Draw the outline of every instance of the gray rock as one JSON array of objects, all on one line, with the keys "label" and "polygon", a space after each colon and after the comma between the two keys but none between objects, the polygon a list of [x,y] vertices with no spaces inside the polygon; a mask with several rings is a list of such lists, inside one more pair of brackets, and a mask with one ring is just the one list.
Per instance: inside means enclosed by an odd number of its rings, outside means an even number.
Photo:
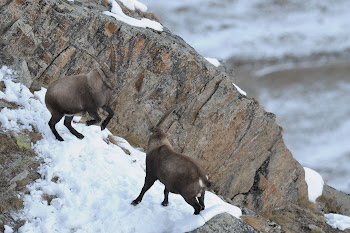
[{"label": "gray rock", "polygon": [[30,88],[31,85],[33,81],[31,78],[31,77],[30,73],[28,69],[27,62],[23,60],[13,66],[17,68],[17,73],[18,81],[20,82],[27,87]]},{"label": "gray rock", "polygon": [[13,178],[10,180],[10,183],[15,183],[15,182],[23,180],[28,177],[29,173],[30,174],[28,170],[26,168],[25,170],[18,174]]},{"label": "gray rock", "polygon": [[203,226],[192,231],[189,233],[242,233],[258,233],[259,231],[255,229],[254,228],[243,221],[230,215],[230,214],[225,213],[216,216],[211,219],[204,225]]},{"label": "gray rock", "polygon": [[323,233],[325,232],[319,227],[315,225],[311,224],[309,225],[308,226],[308,227],[312,232]]},{"label": "gray rock", "polygon": [[347,194],[341,191],[339,191],[327,185],[324,185],[322,196],[317,199],[317,203],[321,205],[326,213],[335,213],[350,216],[350,194]]},{"label": "gray rock", "polygon": [[8,103],[2,100],[0,100],[0,109],[5,108],[10,108],[13,106]]}]

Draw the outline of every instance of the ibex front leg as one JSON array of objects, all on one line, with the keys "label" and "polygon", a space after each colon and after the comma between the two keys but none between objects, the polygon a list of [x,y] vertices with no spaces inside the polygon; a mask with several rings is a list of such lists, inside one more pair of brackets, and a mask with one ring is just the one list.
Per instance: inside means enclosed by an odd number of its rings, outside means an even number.
[{"label": "ibex front leg", "polygon": [[91,110],[93,111],[88,111],[89,115],[95,119],[91,120],[90,120],[86,122],[86,125],[89,126],[97,123],[101,121],[101,117],[98,115],[97,110]]},{"label": "ibex front leg", "polygon": [[114,116],[114,112],[109,105],[106,105],[102,107],[103,110],[107,112],[108,112],[109,115],[107,117],[103,122],[101,125],[101,130],[104,130],[113,116]]},{"label": "ibex front leg", "polygon": [[130,204],[135,205],[136,205],[140,203],[141,202],[144,195],[147,190],[153,185],[156,180],[155,178],[151,177],[151,178],[146,176],[144,185],[141,191],[141,192],[137,198]]}]

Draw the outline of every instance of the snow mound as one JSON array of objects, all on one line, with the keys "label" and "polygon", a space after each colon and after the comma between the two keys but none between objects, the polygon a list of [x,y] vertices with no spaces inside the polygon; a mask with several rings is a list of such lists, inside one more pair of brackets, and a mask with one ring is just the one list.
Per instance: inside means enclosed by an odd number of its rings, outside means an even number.
[{"label": "snow mound", "polygon": [[205,59],[216,67],[220,66],[220,62],[215,58],[213,58],[205,57]]},{"label": "snow mound", "polygon": [[147,10],[147,6],[136,0],[120,0],[123,4],[125,6],[129,9],[133,11],[136,9],[138,9],[144,12],[148,11]]},{"label": "snow mound", "polygon": [[333,228],[337,228],[342,231],[349,228],[350,230],[350,217],[338,214],[334,214],[330,213],[331,214],[326,214],[324,215],[326,219],[327,223],[328,224]]},{"label": "snow mound", "polygon": [[[44,103],[45,87],[33,94],[24,85],[11,81],[11,71],[4,67],[0,71],[0,81],[4,81],[6,87],[4,92],[0,92],[0,98],[12,101],[19,105],[18,109],[2,109],[0,113],[1,127],[8,130],[17,131],[34,128],[42,134],[43,138],[32,146],[44,163],[38,168],[42,178],[27,186],[30,194],[24,196],[24,207],[15,218],[27,221],[19,230],[20,233],[57,232],[61,233],[70,232],[127,232],[149,233],[164,232],[183,232],[190,231],[201,226],[212,217],[223,212],[227,212],[238,218],[242,214],[239,208],[226,203],[213,193],[207,191],[205,201],[206,209],[198,215],[193,215],[194,209],[179,195],[169,194],[169,206],[162,207],[164,185],[157,181],[146,194],[142,202],[136,206],[131,205],[132,200],[136,198],[141,190],[145,176],[145,153],[132,147],[128,142],[121,138],[113,135],[107,130],[101,131],[99,126],[86,126],[77,122],[81,118],[75,117],[72,126],[86,137],[80,140],[70,133],[61,120],[56,126],[58,131],[66,141],[61,142],[55,139],[47,123],[51,116]],[[7,232],[11,232],[12,228],[8,227]]]},{"label": "snow mound", "polygon": [[320,174],[310,168],[304,167],[305,173],[305,180],[308,186],[308,191],[309,199],[310,201],[315,203],[317,198],[322,195],[323,188],[324,182]]}]

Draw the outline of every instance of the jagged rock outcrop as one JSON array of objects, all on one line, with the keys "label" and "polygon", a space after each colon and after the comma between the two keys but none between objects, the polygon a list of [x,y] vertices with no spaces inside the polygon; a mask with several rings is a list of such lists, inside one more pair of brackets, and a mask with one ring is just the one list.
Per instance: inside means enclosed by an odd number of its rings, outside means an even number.
[{"label": "jagged rock outcrop", "polygon": [[[117,50],[117,71],[120,87],[115,93],[112,105],[116,115],[108,127],[116,134],[143,145],[148,134],[143,109],[149,111],[151,118],[158,119],[163,112],[175,104],[179,106],[175,114],[167,118],[164,124],[177,151],[184,153],[200,161],[204,169],[208,172],[215,191],[234,203],[243,205],[258,211],[276,208],[307,197],[307,189],[304,177],[304,171],[283,143],[281,127],[276,124],[274,114],[266,112],[257,100],[241,95],[233,86],[234,77],[222,67],[217,68],[208,62],[180,38],[165,28],[163,32],[130,26],[102,13],[109,6],[94,2],[76,1],[72,2],[49,0],[9,0],[1,4],[0,47],[0,65],[9,65],[18,70],[26,79],[25,84],[35,90],[65,75],[71,75],[90,71],[95,64],[87,54],[77,49],[76,45],[99,57],[102,61],[107,61],[110,54],[107,41],[110,36]],[[129,11],[135,18],[146,17],[142,13]]]}]

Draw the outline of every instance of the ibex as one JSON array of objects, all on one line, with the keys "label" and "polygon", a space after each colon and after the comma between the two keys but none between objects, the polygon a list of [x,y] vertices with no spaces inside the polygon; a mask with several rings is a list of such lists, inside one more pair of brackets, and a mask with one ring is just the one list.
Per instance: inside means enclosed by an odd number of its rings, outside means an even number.
[{"label": "ibex", "polygon": [[168,205],[168,196],[169,192],[181,195],[187,203],[193,207],[196,215],[205,208],[204,201],[205,192],[211,185],[207,177],[204,172],[194,160],[188,156],[175,152],[168,139],[166,134],[159,127],[166,118],[175,108],[170,108],[154,127],[147,113],[145,112],[147,121],[149,125],[151,134],[148,140],[148,146],[146,154],[146,173],[145,182],[140,194],[131,204],[136,205],[140,203],[146,191],[153,185],[156,180],[160,180],[165,185],[164,194],[164,199],[162,203],[163,207]]},{"label": "ibex", "polygon": [[111,52],[111,65],[110,69],[104,62],[99,62],[96,57],[88,53],[88,54],[94,58],[101,68],[95,68],[86,74],[80,74],[72,76],[66,76],[51,83],[48,87],[45,97],[45,103],[52,116],[48,124],[56,138],[61,141],[64,141],[55,128],[55,126],[64,115],[65,117],[64,124],[74,136],[80,139],[85,138],[82,134],[78,132],[72,127],[71,122],[73,118],[73,115],[82,112],[88,112],[88,114],[95,119],[85,122],[89,126],[101,121],[101,119],[97,112],[100,107],[109,114],[105,120],[101,123],[101,130],[104,130],[114,114],[114,113],[109,104],[113,91],[116,87],[116,77],[115,73],[116,65],[114,48],[110,40]]}]

